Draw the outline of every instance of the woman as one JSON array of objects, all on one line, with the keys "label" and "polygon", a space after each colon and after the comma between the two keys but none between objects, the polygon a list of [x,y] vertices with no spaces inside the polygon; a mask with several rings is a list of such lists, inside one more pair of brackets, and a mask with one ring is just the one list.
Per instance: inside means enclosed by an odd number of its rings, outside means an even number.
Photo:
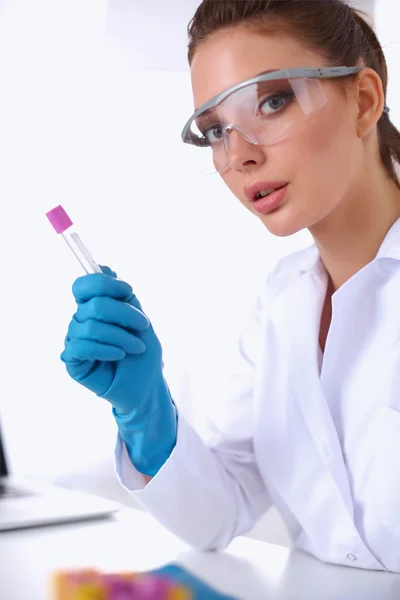
[{"label": "woman", "polygon": [[[163,375],[162,348],[131,287],[105,266],[103,274],[86,275],[75,282],[73,290],[79,308],[71,321],[62,358],[71,377],[110,402],[119,431],[116,454],[119,480],[148,511],[191,546],[205,550],[225,548],[235,536],[246,533],[269,507],[276,504],[288,527],[294,546],[328,562],[367,569],[400,571],[400,347],[400,186],[396,171],[400,158],[400,134],[390,121],[385,101],[387,81],[386,65],[380,44],[368,23],[342,0],[318,1],[310,0],[203,0],[189,26],[189,58],[196,111],[181,133],[184,141],[198,146],[199,156],[211,155],[214,168],[238,200],[276,236],[287,236],[307,227],[316,243],[281,260],[271,272],[237,345],[237,364],[232,366],[232,386],[223,420],[211,428],[208,440],[202,440],[176,409]],[[261,208],[255,199],[282,185],[285,191],[272,193]]]}]

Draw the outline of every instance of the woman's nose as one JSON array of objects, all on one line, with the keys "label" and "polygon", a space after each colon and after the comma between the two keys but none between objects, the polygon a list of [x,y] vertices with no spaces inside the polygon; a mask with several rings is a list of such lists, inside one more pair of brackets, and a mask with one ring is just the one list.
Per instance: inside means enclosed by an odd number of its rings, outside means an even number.
[{"label": "woman's nose", "polygon": [[229,165],[233,170],[240,171],[249,164],[255,165],[260,164],[263,160],[263,152],[260,146],[256,145],[245,139],[244,134],[233,127],[226,132],[224,143]]}]

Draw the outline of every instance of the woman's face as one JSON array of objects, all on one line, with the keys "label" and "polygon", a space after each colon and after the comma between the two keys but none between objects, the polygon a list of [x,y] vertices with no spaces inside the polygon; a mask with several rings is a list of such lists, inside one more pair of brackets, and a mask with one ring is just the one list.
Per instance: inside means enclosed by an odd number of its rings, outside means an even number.
[{"label": "woman's face", "polygon": [[[360,170],[362,157],[359,137],[357,135],[354,116],[356,108],[347,103],[346,98],[332,80],[323,80],[323,86],[327,99],[326,105],[294,128],[291,132],[267,146],[250,144],[235,131],[230,135],[229,164],[220,174],[227,186],[245,207],[262,221],[271,233],[278,236],[291,235],[320,221],[335,209],[351,189]],[[205,40],[197,49],[191,67],[192,84],[195,107],[199,107],[215,95],[266,70],[305,67],[326,67],[321,56],[305,48],[300,42],[287,35],[260,35],[241,28],[232,30],[218,33]],[[265,214],[257,213],[251,201],[244,195],[244,188],[254,181],[289,181],[285,199],[278,209]]]}]

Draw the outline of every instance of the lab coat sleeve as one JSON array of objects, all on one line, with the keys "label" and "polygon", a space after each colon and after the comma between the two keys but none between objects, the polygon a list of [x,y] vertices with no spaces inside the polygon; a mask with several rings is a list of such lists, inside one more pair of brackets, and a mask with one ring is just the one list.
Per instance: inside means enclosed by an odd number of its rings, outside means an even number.
[{"label": "lab coat sleeve", "polygon": [[223,399],[218,398],[214,404],[219,405],[219,417],[213,414],[213,419],[208,422],[207,433],[200,436],[184,417],[179,413],[176,445],[169,458],[154,478],[146,485],[143,477],[132,465],[124,443],[118,434],[115,454],[117,475],[121,484],[144,509],[155,517],[160,523],[190,546],[199,550],[214,550],[226,548],[235,536],[248,532],[263,513],[272,505],[258,468],[253,450],[253,392],[256,360],[261,333],[260,320],[263,310],[264,294],[260,294],[250,315],[239,336],[237,345],[232,352],[229,382]]}]

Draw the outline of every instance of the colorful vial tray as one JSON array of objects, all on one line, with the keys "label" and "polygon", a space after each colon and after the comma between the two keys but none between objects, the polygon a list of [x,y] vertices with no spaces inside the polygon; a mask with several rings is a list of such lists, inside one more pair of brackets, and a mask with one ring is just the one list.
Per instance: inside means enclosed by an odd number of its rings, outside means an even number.
[{"label": "colorful vial tray", "polygon": [[52,600],[192,600],[192,595],[189,589],[164,577],[146,574],[129,572],[113,573],[103,573],[95,569],[82,569],[78,570],[58,571],[53,575],[52,584]]}]

